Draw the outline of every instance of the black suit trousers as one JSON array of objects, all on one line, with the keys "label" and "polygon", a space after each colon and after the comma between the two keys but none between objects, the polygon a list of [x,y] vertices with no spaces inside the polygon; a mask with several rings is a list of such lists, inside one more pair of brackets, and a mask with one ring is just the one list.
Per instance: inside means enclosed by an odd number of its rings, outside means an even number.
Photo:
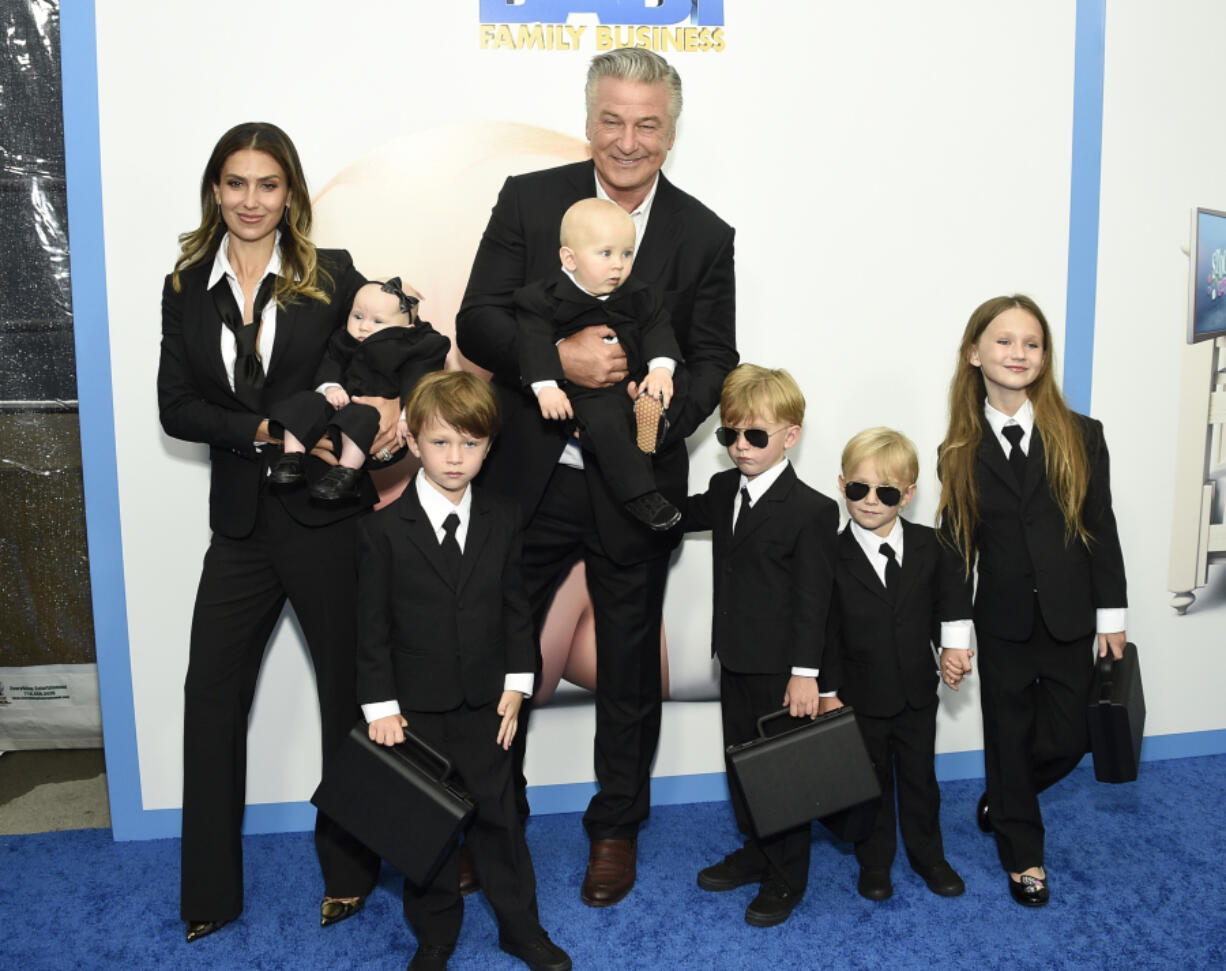
[{"label": "black suit trousers", "polygon": [[[881,801],[876,813],[871,834],[856,844],[856,855],[861,866],[890,867],[895,855],[899,823],[909,861],[917,868],[931,867],[945,859],[939,822],[940,792],[934,769],[936,720],[938,700],[934,692],[930,705],[917,709],[906,706],[894,716],[883,718],[867,716],[857,711],[856,718],[882,790]],[[895,809],[895,791],[897,795],[897,816]]]},{"label": "black suit trousers", "polygon": [[[728,776],[731,799],[738,828],[747,837],[739,857],[744,867],[768,866],[796,896],[802,895],[807,887],[810,853],[811,829],[807,824],[762,840],[755,835],[743,795],[729,766]],[[776,674],[740,674],[721,667],[720,698],[724,747],[744,743],[758,737],[757,721],[761,716],[780,710],[791,672]]]},{"label": "black suit trousers", "polygon": [[659,738],[662,692],[660,652],[662,607],[669,564],[668,553],[631,565],[618,565],[604,554],[597,531],[585,472],[560,465],[555,468],[543,498],[524,532],[523,572],[538,635],[555,588],[574,563],[582,557],[593,605],[597,643],[595,769],[599,790],[593,797],[584,816],[584,826],[592,839],[633,837],[650,810],[650,770]]},{"label": "black suit trousers", "polygon": [[[184,770],[181,917],[190,921],[234,919],[243,909],[241,827],[245,799],[247,726],[259,671],[268,640],[287,599],[291,602],[311,654],[319,698],[324,756],[336,748],[358,718],[355,676],[356,599],[355,516],[319,527],[305,527],[289,517],[279,499],[262,492],[253,534],[240,540],[214,534],[205,556],[192,622],[189,662],[185,683]],[[362,896],[373,890],[379,867],[379,858],[321,814],[317,815],[315,842],[329,897]]]},{"label": "black suit trousers", "polygon": [[1071,773],[1088,749],[1086,710],[1094,667],[1092,657],[1093,633],[1069,642],[1055,639],[1043,620],[1036,596],[1031,637],[1023,642],[1005,640],[977,631],[981,682],[980,687],[984,731],[987,795],[999,856],[1005,869],[1015,873],[1044,863],[1044,832],[1037,794]]},{"label": "black suit trousers", "polygon": [[[502,938],[523,945],[540,936],[534,871],[520,818],[516,810],[512,779],[512,757],[495,742],[501,721],[494,703],[476,707],[462,706],[446,713],[403,711],[411,729],[452,760],[461,783],[474,801],[475,815],[464,838],[483,891],[495,913]],[[405,881],[403,901],[405,915],[420,944],[455,945],[459,935],[464,909],[461,885],[458,847],[446,859],[430,885],[421,889]]]}]

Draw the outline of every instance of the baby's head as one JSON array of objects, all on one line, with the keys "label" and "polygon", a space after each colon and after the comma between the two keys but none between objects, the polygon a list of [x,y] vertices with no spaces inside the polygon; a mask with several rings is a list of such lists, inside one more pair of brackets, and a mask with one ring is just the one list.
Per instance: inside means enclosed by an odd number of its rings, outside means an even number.
[{"label": "baby's head", "polygon": [[386,282],[372,281],[362,286],[355,295],[347,322],[347,332],[360,342],[375,333],[392,326],[409,327],[414,325],[417,319],[417,306],[422,296],[412,287],[402,288],[400,278],[394,277]]},{"label": "baby's head", "polygon": [[889,534],[902,508],[910,502],[915,493],[918,474],[918,457],[913,443],[902,433],[883,427],[873,427],[860,432],[847,443],[842,454],[842,472],[838,480],[849,514],[858,525],[883,537]]},{"label": "baby's head", "polygon": [[742,364],[728,374],[722,386],[720,404],[721,426],[716,432],[717,440],[726,448],[732,461],[749,480],[782,462],[787,450],[799,441],[805,408],[805,399],[793,377],[784,369],[769,369],[751,364]]},{"label": "baby's head", "polygon": [[572,205],[563,216],[560,232],[560,258],[563,266],[572,273],[580,287],[594,295],[605,295],[613,292],[628,278],[633,264],[636,234],[634,224],[628,213],[615,203],[597,198],[586,198]]}]

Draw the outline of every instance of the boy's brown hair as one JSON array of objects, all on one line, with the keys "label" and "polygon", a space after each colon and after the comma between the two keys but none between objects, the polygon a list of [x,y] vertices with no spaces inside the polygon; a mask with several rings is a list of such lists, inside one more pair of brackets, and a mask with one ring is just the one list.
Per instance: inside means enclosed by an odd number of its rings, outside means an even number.
[{"label": "boy's brown hair", "polygon": [[500,415],[497,399],[486,381],[468,371],[434,371],[423,377],[414,388],[405,407],[405,418],[410,432],[415,438],[432,417],[437,417],[452,427],[476,438],[493,438],[500,428]]},{"label": "boy's brown hair", "polygon": [[919,470],[918,456],[914,445],[908,437],[893,429],[879,426],[863,430],[850,439],[843,450],[841,461],[842,474],[846,478],[863,460],[872,459],[876,462],[879,472],[887,477],[891,484],[904,489],[917,481]]},{"label": "boy's brown hair", "polygon": [[721,421],[735,423],[755,417],[762,418],[772,414],[776,420],[798,426],[802,424],[805,410],[805,399],[794,378],[785,369],[770,369],[752,364],[742,364],[729,373],[722,386],[720,402]]}]

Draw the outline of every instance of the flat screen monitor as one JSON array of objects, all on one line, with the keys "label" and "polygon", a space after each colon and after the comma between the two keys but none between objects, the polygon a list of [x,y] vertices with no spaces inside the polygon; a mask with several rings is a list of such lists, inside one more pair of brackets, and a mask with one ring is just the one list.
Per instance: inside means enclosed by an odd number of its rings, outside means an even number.
[{"label": "flat screen monitor", "polygon": [[1188,344],[1226,335],[1226,212],[1197,207],[1192,214],[1192,243],[1189,303]]}]

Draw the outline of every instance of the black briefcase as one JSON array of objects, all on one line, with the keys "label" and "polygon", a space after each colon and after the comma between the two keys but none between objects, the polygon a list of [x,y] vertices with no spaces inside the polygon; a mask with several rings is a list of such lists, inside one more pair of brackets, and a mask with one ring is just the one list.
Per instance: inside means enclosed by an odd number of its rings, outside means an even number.
[{"label": "black briefcase", "polygon": [[467,794],[448,781],[452,768],[448,759],[406,728],[406,742],[395,746],[383,746],[369,739],[366,723],[359,723],[325,764],[322,779],[311,800],[324,813],[420,887],[427,886],[452,848],[475,809]]},{"label": "black briefcase", "polygon": [[1134,644],[1129,641],[1120,660],[1114,661],[1109,651],[1107,658],[1097,658],[1087,714],[1087,719],[1096,779],[1103,782],[1120,783],[1137,780],[1146,711],[1137,650]]},{"label": "black briefcase", "polygon": [[845,706],[774,736],[766,738],[766,724],[789,713],[784,708],[758,719],[759,738],[727,748],[729,766],[744,796],[754,830],[762,839],[881,796],[880,787],[851,707]]}]

